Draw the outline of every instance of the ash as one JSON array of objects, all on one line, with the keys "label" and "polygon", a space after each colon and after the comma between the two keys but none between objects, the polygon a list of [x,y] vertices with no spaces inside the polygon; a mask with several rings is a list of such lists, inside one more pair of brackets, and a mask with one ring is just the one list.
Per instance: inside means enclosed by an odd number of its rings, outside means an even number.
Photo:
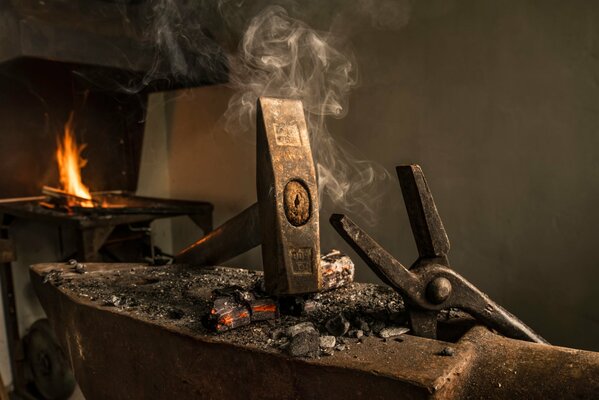
[{"label": "ash", "polygon": [[[117,271],[96,271],[84,273],[61,273],[54,271],[47,274],[43,280],[94,304],[136,317],[183,330],[195,336],[205,336],[210,340],[254,347],[270,352],[283,352],[294,356],[309,357],[332,356],[354,344],[361,344],[364,336],[378,336],[383,340],[406,332],[407,318],[402,300],[398,294],[388,287],[363,283],[350,283],[341,288],[306,296],[279,299],[281,313],[277,319],[257,322],[221,333],[216,333],[208,328],[205,322],[213,303],[214,293],[233,287],[255,292],[261,285],[263,272],[224,267],[200,268],[182,265],[158,266],[143,266]],[[309,335],[317,335],[316,339]]]}]

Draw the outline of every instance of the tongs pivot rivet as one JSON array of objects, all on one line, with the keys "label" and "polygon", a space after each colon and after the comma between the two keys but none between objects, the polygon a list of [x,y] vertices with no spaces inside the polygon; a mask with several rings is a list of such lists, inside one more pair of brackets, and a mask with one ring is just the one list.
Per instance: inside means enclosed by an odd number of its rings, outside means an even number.
[{"label": "tongs pivot rivet", "polygon": [[450,281],[446,278],[442,277],[437,277],[430,282],[427,286],[426,293],[429,301],[435,304],[440,304],[444,302],[450,295],[452,290],[452,286]]}]

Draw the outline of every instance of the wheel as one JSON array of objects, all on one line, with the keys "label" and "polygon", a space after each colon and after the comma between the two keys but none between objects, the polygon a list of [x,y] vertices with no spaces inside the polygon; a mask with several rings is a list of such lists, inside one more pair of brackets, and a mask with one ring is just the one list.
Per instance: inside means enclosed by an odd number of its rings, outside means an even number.
[{"label": "wheel", "polygon": [[50,400],[57,400],[66,399],[73,393],[76,383],[73,375],[69,367],[63,352],[58,343],[47,319],[40,319],[33,324],[23,339],[23,348],[25,356],[25,361],[31,376],[32,382],[43,399]]}]

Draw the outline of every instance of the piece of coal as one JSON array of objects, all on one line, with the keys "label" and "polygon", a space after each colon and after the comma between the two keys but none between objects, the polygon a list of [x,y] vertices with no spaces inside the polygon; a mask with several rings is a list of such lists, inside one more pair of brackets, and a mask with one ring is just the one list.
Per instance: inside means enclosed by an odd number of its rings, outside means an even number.
[{"label": "piece of coal", "polygon": [[303,314],[309,314],[315,311],[317,307],[317,305],[316,301],[312,300],[306,300],[304,304],[303,310]]},{"label": "piece of coal", "polygon": [[305,332],[316,332],[316,330],[314,326],[311,322],[304,322],[289,327],[287,328],[286,335],[289,337],[293,337],[300,333]]},{"label": "piece of coal", "polygon": [[330,319],[325,323],[325,327],[330,334],[334,336],[342,336],[347,333],[350,327],[350,324],[343,314],[341,313]]},{"label": "piece of coal", "polygon": [[336,343],[336,339],[335,336],[326,335],[324,336],[320,336],[320,347],[323,348],[331,348],[335,347]]},{"label": "piece of coal", "polygon": [[352,337],[359,339],[363,337],[364,336],[364,332],[361,330],[352,330],[348,332],[348,334],[351,338]]},{"label": "piece of coal", "polygon": [[379,331],[379,336],[383,338],[388,338],[392,337],[399,336],[409,331],[409,328],[405,327],[388,327],[383,329]]},{"label": "piece of coal", "polygon": [[249,307],[251,311],[251,321],[259,321],[270,320],[274,319],[278,317],[278,309],[276,301],[271,298],[261,298],[257,299],[254,299],[249,302]]},{"label": "piece of coal", "polygon": [[80,263],[76,263],[74,267],[75,272],[80,273],[78,274],[83,274],[87,272],[86,266],[84,264]]},{"label": "piece of coal", "polygon": [[213,302],[210,314],[204,321],[207,327],[218,332],[222,332],[242,326],[248,325],[251,321],[260,321],[271,320],[277,318],[279,308],[275,299],[268,297],[259,297],[251,291],[245,290],[238,286],[230,286],[213,291]]},{"label": "piece of coal", "polygon": [[211,328],[217,332],[223,332],[242,326],[247,325],[251,322],[250,311],[247,306],[244,305],[237,302],[234,296],[221,296],[214,299],[213,304],[208,321]]},{"label": "piece of coal", "polygon": [[445,347],[438,353],[436,354],[443,356],[452,356],[455,354],[455,350],[451,347]]},{"label": "piece of coal", "polygon": [[318,333],[319,332],[307,330],[299,333],[292,337],[288,347],[288,351],[291,356],[297,357],[301,356],[308,357],[314,357],[318,355],[320,348],[320,337]]},{"label": "piece of coal", "polygon": [[[320,269],[322,281],[321,291],[326,291],[342,287],[353,282],[355,267],[353,261],[346,255],[337,250],[332,250],[327,254],[321,256]],[[294,297],[291,297],[287,300],[281,299],[282,313],[293,315],[300,315],[304,310],[304,305],[305,301],[302,297],[297,297],[297,304],[294,304]],[[264,280],[262,277],[255,286],[259,290],[263,290],[264,286]]]},{"label": "piece of coal", "polygon": [[324,291],[342,287],[353,282],[354,278],[355,269],[353,261],[346,255],[337,250],[332,250],[327,254],[322,256],[320,265],[322,280],[322,290]]},{"label": "piece of coal", "polygon": [[62,271],[58,270],[52,270],[45,273],[44,272],[43,279],[43,283],[47,283],[50,282],[54,285],[56,286],[60,286],[63,282]]}]

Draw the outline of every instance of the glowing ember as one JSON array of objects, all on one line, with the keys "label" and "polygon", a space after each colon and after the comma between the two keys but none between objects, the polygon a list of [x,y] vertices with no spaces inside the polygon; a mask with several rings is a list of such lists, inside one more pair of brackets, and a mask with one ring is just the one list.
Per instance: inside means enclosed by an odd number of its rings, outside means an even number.
[{"label": "glowing ember", "polygon": [[65,125],[63,138],[58,138],[57,149],[56,153],[60,177],[60,182],[64,191],[81,199],[68,197],[68,206],[94,207],[89,189],[82,183],[81,176],[81,168],[85,166],[88,161],[81,157],[81,152],[85,147],[85,145],[78,146],[73,130],[73,113],[71,113],[68,120]]}]

